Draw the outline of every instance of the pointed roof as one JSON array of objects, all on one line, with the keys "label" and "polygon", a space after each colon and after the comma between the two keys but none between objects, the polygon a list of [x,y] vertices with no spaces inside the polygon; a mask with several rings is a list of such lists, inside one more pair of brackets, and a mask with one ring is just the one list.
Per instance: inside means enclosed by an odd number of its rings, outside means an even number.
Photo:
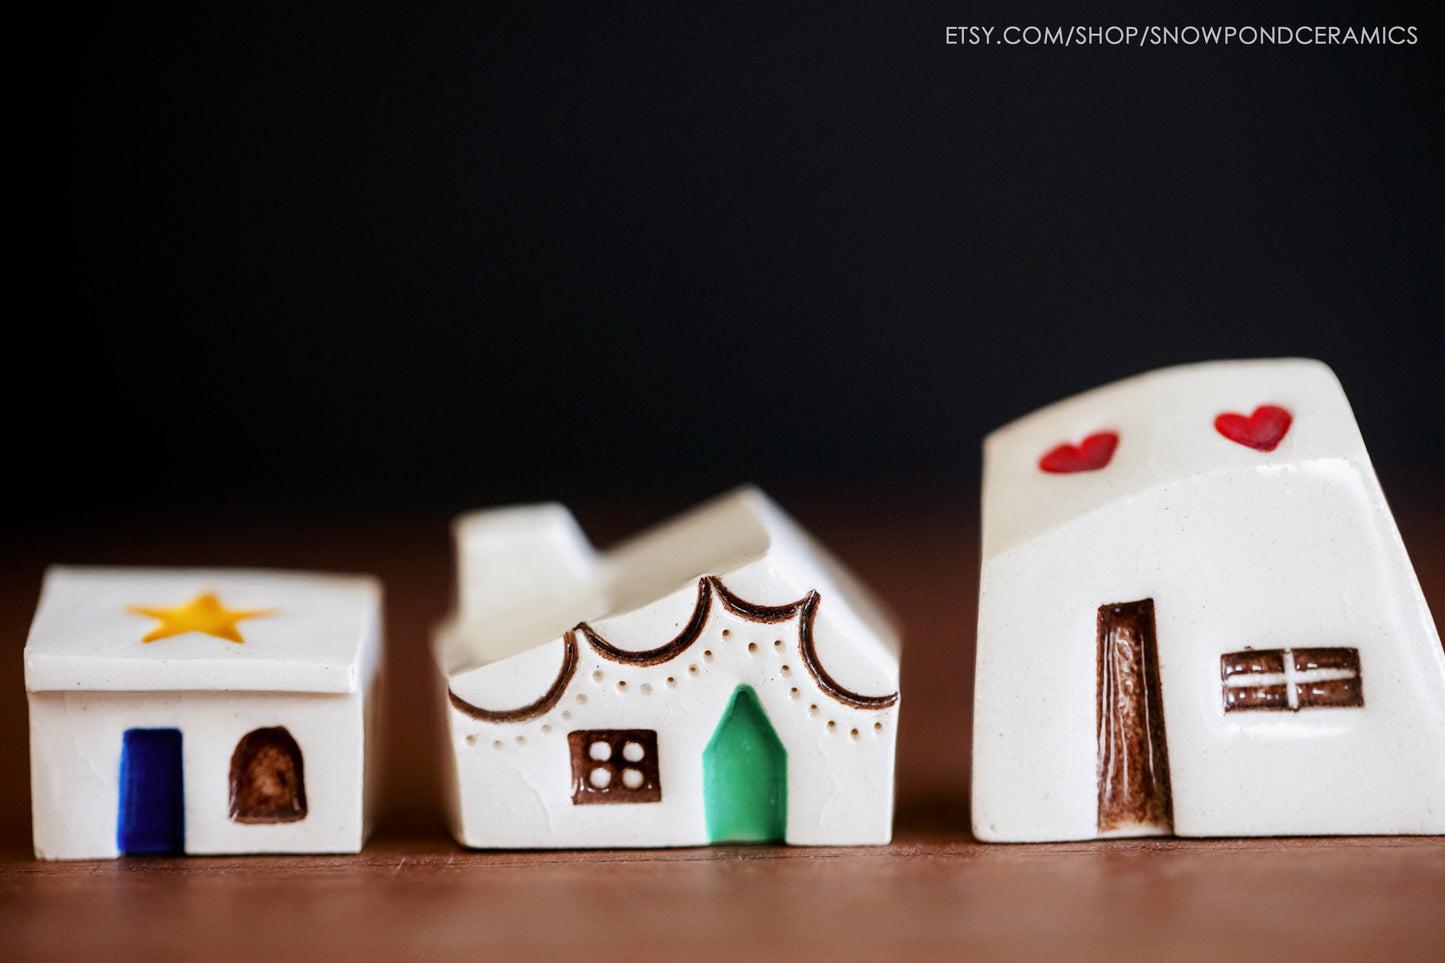
[{"label": "pointed roof", "polygon": [[[522,611],[498,597],[482,611],[463,611],[439,633],[438,654],[450,676],[453,706],[460,702],[494,721],[507,721],[519,711],[528,716],[547,711],[575,672],[579,646],[585,646],[609,660],[635,665],[662,665],[688,650],[715,605],[767,623],[798,619],[804,662],[824,690],[860,705],[896,697],[854,693],[827,674],[812,642],[813,621],[819,612],[847,643],[865,648],[872,664],[892,664],[894,681],[901,643],[894,622],[874,596],[760,490],[747,485],[644,532],[605,553],[579,552],[570,532],[559,536],[559,549],[569,560],[564,571],[575,571],[575,559],[586,558],[589,568],[568,597],[547,599],[548,612]],[[557,506],[528,506],[470,515],[458,522],[459,535],[482,532],[489,517],[511,531],[521,513],[528,513],[554,536]],[[767,581],[768,604],[759,604],[728,588],[729,573],[752,572],[745,582]],[[524,706],[499,703],[515,692],[533,693],[537,700]],[[521,608],[539,606],[535,596],[518,593]],[[468,546],[458,544],[465,584]],[[539,561],[539,568],[550,571],[560,567]]]}]

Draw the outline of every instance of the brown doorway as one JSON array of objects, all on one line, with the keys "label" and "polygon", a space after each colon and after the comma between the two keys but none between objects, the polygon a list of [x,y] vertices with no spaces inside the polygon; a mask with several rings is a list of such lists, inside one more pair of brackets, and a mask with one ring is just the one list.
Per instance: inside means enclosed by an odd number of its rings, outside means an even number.
[{"label": "brown doorway", "polygon": [[1151,835],[1172,833],[1172,804],[1159,673],[1153,599],[1103,605],[1097,611],[1097,763],[1098,794],[1097,829],[1103,835]]},{"label": "brown doorway", "polygon": [[230,819],[242,823],[274,823],[298,821],[305,818],[307,811],[302,752],[294,739],[285,727],[270,727],[253,730],[241,739],[232,756],[230,771]]}]

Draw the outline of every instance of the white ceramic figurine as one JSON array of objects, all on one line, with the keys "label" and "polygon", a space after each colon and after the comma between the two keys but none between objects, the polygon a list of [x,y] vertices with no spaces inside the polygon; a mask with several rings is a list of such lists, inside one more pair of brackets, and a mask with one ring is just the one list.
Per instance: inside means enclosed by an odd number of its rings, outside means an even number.
[{"label": "white ceramic figurine", "polygon": [[783,841],[794,844],[882,844],[890,840],[898,705],[899,640],[889,618],[866,590],[761,492],[742,488],[602,554],[595,553],[565,509],[557,505],[515,507],[471,514],[457,522],[459,609],[437,634],[440,692],[446,701],[451,823],[457,839],[468,846],[516,848],[685,846],[728,841]]},{"label": "white ceramic figurine", "polygon": [[34,845],[37,856],[49,859],[107,858],[139,853],[299,853],[359,851],[367,834],[374,784],[375,687],[381,644],[380,585],[371,578],[258,571],[52,567],[47,573],[24,655],[30,719]]},{"label": "white ceramic figurine", "polygon": [[1044,408],[995,432],[985,442],[982,557],[974,725],[973,824],[977,837],[992,841],[1066,840],[1125,835],[1439,834],[1445,831],[1445,654],[1341,386],[1326,365],[1308,359],[1208,363],[1165,369],[1112,384]]}]

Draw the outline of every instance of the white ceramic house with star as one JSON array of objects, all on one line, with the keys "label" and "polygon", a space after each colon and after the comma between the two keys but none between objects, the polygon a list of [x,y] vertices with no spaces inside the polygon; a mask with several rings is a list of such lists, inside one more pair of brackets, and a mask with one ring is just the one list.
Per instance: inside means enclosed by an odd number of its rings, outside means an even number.
[{"label": "white ceramic house with star", "polygon": [[1035,841],[1169,833],[1186,836],[1345,834],[1436,834],[1445,832],[1445,653],[1341,386],[1325,364],[1294,359],[1207,363],[1160,370],[1102,387],[1035,412],[989,435],[984,445],[983,540],[974,723],[973,826],[984,841]]},{"label": "white ceramic house with star", "polygon": [[745,487],[602,553],[594,551],[567,510],[553,503],[473,513],[457,522],[458,608],[436,636],[440,691],[445,701],[450,815],[454,836],[467,846],[518,848],[687,846],[729,841],[848,845],[886,843],[891,837],[895,740],[898,716],[899,637],[891,621],[870,593],[759,490]]},{"label": "white ceramic house with star", "polygon": [[381,646],[380,585],[369,577],[233,570],[86,568],[54,566],[48,571],[24,653],[29,704],[34,848],[45,859],[107,858],[140,853],[298,853],[359,851],[368,832],[375,773],[376,684]]}]

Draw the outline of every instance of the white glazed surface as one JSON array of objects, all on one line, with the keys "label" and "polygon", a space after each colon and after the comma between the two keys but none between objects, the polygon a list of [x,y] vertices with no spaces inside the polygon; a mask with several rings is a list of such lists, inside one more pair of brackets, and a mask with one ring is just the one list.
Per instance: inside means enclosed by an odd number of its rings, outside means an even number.
[{"label": "white glazed surface", "polygon": [[[52,566],[47,572],[25,649],[27,690],[224,690],[326,692],[360,692],[376,662],[376,626],[381,596],[379,583],[370,577],[250,570],[150,569]],[[139,640],[158,624],[155,619],[129,611],[132,606],[163,608],[185,604],[204,592],[215,592],[227,609],[276,610],[274,615],[245,619],[238,624],[244,645],[195,632],[144,643]]]},{"label": "white glazed surface", "polygon": [[[78,568],[56,566],[48,570],[25,654],[29,702],[34,846],[38,857],[53,859],[116,857],[121,754],[124,731],[133,728],[176,728],[181,731],[186,853],[353,852],[360,849],[369,826],[374,776],[375,687],[381,645],[380,585],[370,577],[244,570]],[[308,814],[296,822],[262,824],[233,822],[229,817],[229,766],[238,743],[249,731],[278,726],[286,728],[301,749]],[[214,592],[228,609],[272,609],[272,615],[239,621],[243,644],[195,631],[142,643],[158,620],[126,611],[132,605],[160,608],[185,604],[204,592]]]},{"label": "white glazed surface", "polygon": [[[364,841],[363,782],[363,698],[360,694],[326,695],[279,693],[173,692],[145,693],[89,692],[44,692],[30,695],[32,807],[36,856],[46,859],[114,858],[117,854],[117,822],[122,735],[129,728],[177,728],[181,730],[186,854],[295,853],[357,852]],[[308,812],[302,821],[274,824],[242,824],[229,819],[229,767],[237,743],[251,730],[284,725],[301,750]]]},{"label": "white glazed surface", "polygon": [[[984,526],[975,703],[973,821],[978,838],[1001,842],[1096,837],[1096,619],[1099,605],[1153,598],[1175,830],[1178,835],[1445,833],[1445,655],[1339,384],[1323,364],[1293,361],[1208,363],[1156,372],[1053,405],[991,435],[986,444]],[[1224,712],[1219,657],[1238,650],[1341,645],[1359,650],[1364,707]],[[1295,421],[1276,450],[1266,454],[1229,441],[1213,429],[1215,415],[1271,403],[1289,408]],[[1107,428],[1122,436],[1113,460],[1103,470],[1051,476],[1037,470],[1037,459],[1052,446]]]},{"label": "white glazed surface", "polygon": [[[787,842],[797,844],[882,844],[890,838],[898,703],[879,709],[847,706],[819,688],[802,659],[799,615],[766,624],[736,615],[714,597],[698,640],[676,658],[654,666],[627,665],[607,659],[578,632],[578,666],[558,701],[547,713],[524,721],[492,723],[448,707],[452,825],[458,840],[474,847],[684,846],[708,843],[703,791],[703,752],[738,684],[752,685],[787,754]],[[789,605],[817,590],[820,597],[813,633],[818,661],[840,686],[868,696],[897,692],[899,643],[881,608],[761,493],[746,488],[600,556],[593,578],[580,586],[582,602],[561,602],[571,624],[585,619],[606,642],[628,651],[650,650],[673,640],[693,616],[701,576],[718,575],[728,591],[754,605]],[[574,806],[568,732],[584,729],[649,729],[657,731],[661,802]],[[564,656],[564,640],[554,632],[510,657],[454,672],[441,683],[466,702],[496,711],[534,703],[557,678]],[[485,637],[486,614],[473,611],[443,628],[437,639],[441,665],[465,663],[469,635]],[[511,529],[518,513],[537,513],[530,507],[494,513]],[[472,552],[462,545],[462,579],[485,576],[465,565]],[[530,621],[500,612],[497,619],[513,625]]]}]

